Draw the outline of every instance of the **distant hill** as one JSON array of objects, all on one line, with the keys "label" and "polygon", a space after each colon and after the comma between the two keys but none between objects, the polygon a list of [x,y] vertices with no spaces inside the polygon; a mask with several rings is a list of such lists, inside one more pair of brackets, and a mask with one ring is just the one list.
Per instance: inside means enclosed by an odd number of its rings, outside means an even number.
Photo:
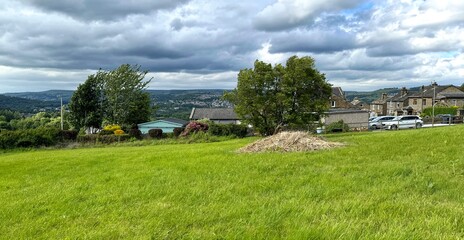
[{"label": "distant hill", "polygon": [[[222,96],[225,90],[217,89],[201,89],[197,90],[147,90],[150,94],[157,108],[156,114],[155,118],[174,117],[187,120],[193,107],[230,107],[230,104],[220,99]],[[22,112],[31,113],[36,112],[37,109],[44,109],[44,107],[49,107],[45,110],[51,110],[60,106],[60,98],[63,97],[63,103],[68,104],[74,92],[75,91],[67,90],[48,90],[50,91],[36,92],[5,93],[4,97],[8,98],[4,105],[0,105],[0,109],[5,108]]]},{"label": "distant hill", "polygon": [[41,111],[54,111],[60,108],[60,102],[43,101],[39,100],[29,99],[25,98],[15,97],[0,95],[0,109],[7,109],[16,111],[24,113],[33,113]]},{"label": "distant hill", "polygon": [[35,92],[28,92],[10,93],[6,93],[3,95],[7,96],[23,98],[30,99],[45,101],[55,101],[60,102],[60,98],[62,97],[65,104],[67,104],[69,101],[74,92],[73,90],[47,90],[49,91]]}]

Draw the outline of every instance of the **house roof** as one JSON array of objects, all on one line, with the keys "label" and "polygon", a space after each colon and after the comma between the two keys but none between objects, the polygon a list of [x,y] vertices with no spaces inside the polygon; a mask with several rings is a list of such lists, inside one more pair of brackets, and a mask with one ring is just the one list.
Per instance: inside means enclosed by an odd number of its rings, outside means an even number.
[{"label": "house roof", "polygon": [[333,95],[343,98],[344,96],[343,89],[342,91],[341,87],[332,87],[332,95]]},{"label": "house roof", "polygon": [[148,125],[160,122],[167,122],[176,125],[181,125],[181,126],[188,123],[189,122],[181,119],[171,118],[166,118],[164,119],[157,120],[155,121],[147,122],[139,124],[137,125],[141,126]]},{"label": "house roof", "polygon": [[239,119],[235,112],[233,108],[193,108],[190,117],[191,120],[205,119],[216,120],[239,120]]},{"label": "house roof", "polygon": [[182,124],[187,124],[188,122],[188,121],[180,119],[174,118],[166,118],[162,119],[159,119],[164,121],[171,122],[180,124],[184,125]]},{"label": "house roof", "polygon": [[458,92],[456,93],[441,93],[437,94],[437,98],[441,99],[442,98],[464,98],[464,92],[460,93]]},{"label": "house roof", "polygon": [[330,110],[324,113],[331,115],[336,114],[356,113],[367,113],[369,112],[364,110],[348,109],[328,109]]}]

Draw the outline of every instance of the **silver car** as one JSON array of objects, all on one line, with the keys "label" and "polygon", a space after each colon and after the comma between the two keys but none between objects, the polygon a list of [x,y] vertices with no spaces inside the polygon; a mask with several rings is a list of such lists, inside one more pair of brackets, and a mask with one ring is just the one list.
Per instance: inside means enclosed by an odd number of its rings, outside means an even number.
[{"label": "silver car", "polygon": [[406,115],[402,116],[398,116],[389,121],[383,122],[385,128],[390,129],[397,129],[414,128],[418,128],[422,127],[423,123],[422,119],[418,116],[414,115]]},{"label": "silver car", "polygon": [[383,122],[391,120],[395,118],[395,116],[379,116],[369,121],[369,129],[378,129],[383,127]]}]

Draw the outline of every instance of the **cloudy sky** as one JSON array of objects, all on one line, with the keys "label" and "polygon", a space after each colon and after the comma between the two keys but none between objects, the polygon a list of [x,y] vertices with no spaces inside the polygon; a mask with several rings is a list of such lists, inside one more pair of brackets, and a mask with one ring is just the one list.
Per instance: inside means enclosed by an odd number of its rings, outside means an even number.
[{"label": "cloudy sky", "polygon": [[90,75],[100,69],[111,70],[125,63],[141,65],[153,78],[149,89],[198,89],[213,88],[230,89],[236,86],[237,73],[240,69],[252,67],[256,59],[272,63],[284,63],[287,58],[293,55],[314,57],[319,70],[325,73],[329,82],[346,90],[373,90],[386,87],[394,87],[428,85],[432,80],[442,84],[461,85],[464,81],[464,1],[450,0],[225,0],[138,0],[128,1],[95,0],[0,0],[0,92],[37,91],[53,89],[74,89]]}]

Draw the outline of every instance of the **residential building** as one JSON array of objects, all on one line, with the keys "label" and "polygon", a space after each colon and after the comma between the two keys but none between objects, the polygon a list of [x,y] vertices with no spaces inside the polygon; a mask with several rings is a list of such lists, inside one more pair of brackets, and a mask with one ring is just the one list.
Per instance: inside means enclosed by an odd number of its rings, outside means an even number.
[{"label": "residential building", "polygon": [[221,123],[228,124],[226,123],[240,124],[240,120],[235,112],[233,108],[193,108],[189,118],[191,120],[196,120],[207,119],[212,121],[216,123]]},{"label": "residential building", "polygon": [[163,133],[172,133],[175,127],[176,128],[180,128],[185,126],[185,125],[189,122],[184,120],[173,118],[166,118],[164,119],[159,120],[138,124],[138,126],[139,130],[144,134],[149,133],[147,132],[151,129],[162,129]]},{"label": "residential building", "polygon": [[332,92],[330,100],[330,108],[333,109],[354,109],[355,107],[348,101],[347,100],[343,91],[341,88],[342,87],[332,87]]}]

